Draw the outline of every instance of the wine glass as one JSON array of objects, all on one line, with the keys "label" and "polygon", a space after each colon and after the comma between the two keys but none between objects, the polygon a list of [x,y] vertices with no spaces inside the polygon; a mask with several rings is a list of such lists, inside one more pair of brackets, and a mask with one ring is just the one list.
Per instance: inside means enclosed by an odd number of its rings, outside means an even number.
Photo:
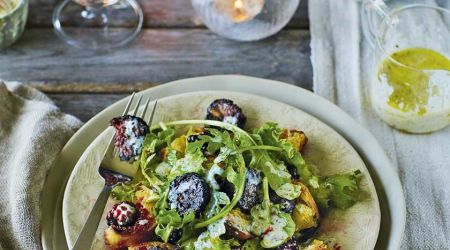
[{"label": "wine glass", "polygon": [[123,46],[134,40],[141,30],[143,22],[143,11],[135,0],[63,0],[56,8],[53,14],[53,23],[56,33],[62,40],[71,45],[82,49],[97,50],[109,50]]}]

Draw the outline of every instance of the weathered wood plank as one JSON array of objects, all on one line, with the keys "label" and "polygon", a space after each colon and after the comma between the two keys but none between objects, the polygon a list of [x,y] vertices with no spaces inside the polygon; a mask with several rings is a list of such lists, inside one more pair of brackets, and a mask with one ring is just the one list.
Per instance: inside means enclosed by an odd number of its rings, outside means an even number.
[{"label": "weathered wood plank", "polygon": [[[159,83],[190,77],[215,74],[240,74],[278,80],[300,85],[311,90],[312,76],[312,70],[310,61],[309,32],[300,30],[286,30],[273,37],[259,42],[241,43],[228,40],[215,35],[205,29],[170,29],[156,30],[146,29],[142,34],[130,47],[121,49],[110,53],[97,53],[75,49],[68,46],[55,37],[52,29],[31,29],[26,31],[18,42],[10,48],[2,52],[0,59],[0,78],[33,83],[59,84],[64,83],[95,83],[108,85],[110,83],[128,84]],[[91,28],[85,32],[94,32]]]},{"label": "weathered wood plank", "polygon": [[[172,28],[194,28],[203,27],[201,20],[196,15],[192,7],[190,0],[141,0],[139,1],[144,12],[145,21],[144,26],[147,27]],[[28,27],[51,27],[52,13],[56,5],[62,1],[60,0],[31,0],[28,22]],[[303,0],[294,17],[288,25],[291,28],[300,28],[307,29],[309,25],[307,9],[307,1]]]},{"label": "weathered wood plank", "polygon": [[129,93],[142,91],[142,90],[156,86],[159,84],[151,83],[137,83],[132,85],[128,84],[124,84],[110,83],[106,84],[88,83],[64,83],[54,84],[34,82],[29,85],[41,91],[49,94],[54,93],[93,93],[112,94]]},{"label": "weathered wood plank", "polygon": [[101,111],[105,108],[128,95],[129,94],[47,94],[63,112],[73,115],[85,122]]}]

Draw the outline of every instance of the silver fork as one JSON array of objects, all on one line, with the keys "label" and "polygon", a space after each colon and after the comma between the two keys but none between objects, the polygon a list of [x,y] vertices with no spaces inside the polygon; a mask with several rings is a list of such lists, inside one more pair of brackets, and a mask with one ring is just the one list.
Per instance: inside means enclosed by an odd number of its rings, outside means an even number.
[{"label": "silver fork", "polygon": [[[131,167],[130,164],[121,162],[117,158],[117,152],[114,146],[114,134],[104,154],[104,156],[98,170],[99,174],[104,178],[105,184],[90,213],[72,249],[73,250],[85,250],[90,249],[92,242],[96,232],[106,204],[113,186],[120,183],[130,182],[133,178],[136,172],[136,167]],[[122,115],[128,114],[131,105],[135,96],[134,92],[130,98]],[[155,101],[151,115],[147,123],[150,128],[156,109],[157,101]],[[148,98],[140,117],[144,119],[150,102],[150,98]],[[140,96],[135,106],[135,108],[132,114],[136,116],[143,96]]]}]

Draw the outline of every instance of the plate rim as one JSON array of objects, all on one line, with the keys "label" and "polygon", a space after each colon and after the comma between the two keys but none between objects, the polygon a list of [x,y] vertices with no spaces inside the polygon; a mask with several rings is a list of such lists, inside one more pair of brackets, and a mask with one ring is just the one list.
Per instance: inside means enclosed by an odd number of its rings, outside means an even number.
[{"label": "plate rim", "polygon": [[[141,91],[150,96],[168,96],[179,93],[192,92],[199,90],[228,90],[258,95],[291,105],[304,111],[317,118],[341,134],[355,149],[368,167],[369,172],[375,184],[381,209],[386,209],[388,214],[388,219],[390,226],[388,240],[384,243],[387,249],[399,249],[402,241],[406,222],[406,206],[402,186],[397,172],[380,145],[372,134],[337,106],[324,98],[297,86],[285,83],[279,81],[239,75],[213,75],[200,77],[181,79]],[[63,174],[63,183],[55,183],[55,181],[46,181],[43,191],[42,205],[42,232],[41,236],[44,249],[55,249],[55,243],[60,250],[61,239],[56,242],[52,241],[53,236],[62,226],[61,218],[62,212],[61,194],[65,188],[65,184],[74,165],[69,152],[80,139],[81,135],[87,141],[86,136],[93,139],[83,143],[86,147],[105,127],[100,126],[95,127],[96,122],[107,119],[109,113],[116,111],[120,114],[120,107],[126,103],[128,96],[101,111],[76,132],[63,148],[48,175],[48,179]],[[211,83],[220,82],[225,83],[219,86]],[[389,187],[390,192],[386,193],[385,187]],[[369,147],[371,154],[365,154]],[[279,89],[273,93],[269,89]],[[331,120],[331,116],[340,118]],[[58,197],[55,208],[55,196]],[[63,165],[65,163],[66,167],[54,167]],[[386,215],[382,215],[382,223]],[[379,196],[383,194],[383,201]],[[84,151],[83,149],[78,156]]]}]

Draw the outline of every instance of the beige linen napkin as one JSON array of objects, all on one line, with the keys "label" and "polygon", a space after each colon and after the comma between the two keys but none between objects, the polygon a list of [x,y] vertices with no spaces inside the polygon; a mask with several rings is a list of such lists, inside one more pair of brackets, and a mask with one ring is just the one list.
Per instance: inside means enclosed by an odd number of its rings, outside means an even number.
[{"label": "beige linen napkin", "polygon": [[[314,74],[314,91],[337,104],[373,133],[398,169],[399,175],[403,185],[406,197],[407,221],[405,235],[402,244],[402,249],[450,249],[450,128],[427,135],[411,135],[402,133],[389,127],[377,117],[369,104],[367,92],[372,71],[376,66],[372,49],[362,35],[358,1],[352,0],[309,0],[309,10],[312,53],[311,57]],[[448,5],[448,1],[438,1],[438,3]]]},{"label": "beige linen napkin", "polygon": [[57,155],[67,141],[77,129],[81,126],[81,122],[74,117],[64,114],[54,105],[52,101],[43,94],[36,90],[14,82],[7,83],[0,81],[0,216],[0,248],[7,250],[20,249],[41,249],[40,236],[40,197],[47,171],[48,171]]}]

